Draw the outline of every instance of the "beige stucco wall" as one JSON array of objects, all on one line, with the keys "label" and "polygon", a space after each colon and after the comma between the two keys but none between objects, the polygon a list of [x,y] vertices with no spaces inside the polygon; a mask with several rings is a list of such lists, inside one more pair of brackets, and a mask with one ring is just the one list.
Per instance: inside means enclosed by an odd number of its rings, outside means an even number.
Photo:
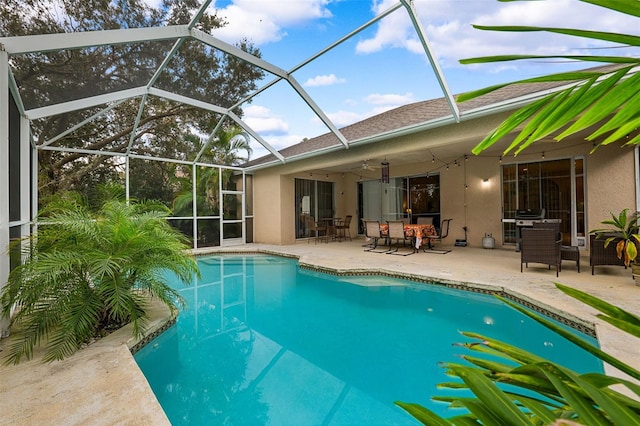
[{"label": "beige stucco wall", "polygon": [[636,206],[634,164],[634,152],[632,148],[614,144],[598,148],[595,153],[587,157],[588,161],[587,180],[587,210],[589,229],[602,228],[600,221],[611,218],[610,212],[617,213],[626,207],[631,212],[635,211]]},{"label": "beige stucco wall", "polygon": [[[330,181],[335,183],[335,215],[340,218],[352,214],[351,235],[357,234],[357,181],[379,178],[379,171],[369,172],[347,169],[337,173],[314,174],[310,171],[399,152],[406,152],[416,159],[415,163],[400,165],[391,163],[391,177],[423,175],[434,170],[429,149],[449,144],[459,145],[460,149],[452,157],[448,170],[439,165],[441,192],[441,216],[452,219],[448,243],[465,237],[463,227],[467,226],[467,239],[470,246],[481,247],[484,233],[492,233],[498,246],[503,245],[501,217],[502,200],[501,169],[502,164],[539,161],[546,160],[584,156],[587,176],[587,230],[598,228],[600,221],[608,217],[610,211],[619,211],[624,208],[635,210],[634,149],[617,144],[599,148],[591,154],[592,145],[582,140],[537,143],[517,156],[505,155],[500,162],[500,150],[476,156],[470,153],[470,148],[489,132],[504,116],[472,121],[367,145],[359,146],[254,172],[255,180],[255,242],[275,244],[290,244],[295,242],[294,215],[294,178]],[[468,158],[454,165],[452,160],[465,154]],[[489,179],[488,184],[483,184],[483,179]]]}]

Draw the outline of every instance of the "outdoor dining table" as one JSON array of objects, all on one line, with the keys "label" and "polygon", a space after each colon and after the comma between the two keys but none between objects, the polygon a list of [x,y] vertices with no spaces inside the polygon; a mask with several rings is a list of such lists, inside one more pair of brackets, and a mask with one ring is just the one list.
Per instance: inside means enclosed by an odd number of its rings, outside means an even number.
[{"label": "outdoor dining table", "polygon": [[324,225],[326,230],[325,236],[328,242],[328,238],[335,240],[337,239],[337,235],[336,226],[342,222],[341,218],[331,217],[333,218],[322,218],[321,221]]},{"label": "outdoor dining table", "polygon": [[[404,224],[404,232],[406,237],[412,238],[412,243],[418,251],[425,239],[430,249],[431,247],[431,238],[437,238],[437,232],[433,224]],[[385,223],[380,225],[381,234],[384,238],[388,236],[388,224]]]}]

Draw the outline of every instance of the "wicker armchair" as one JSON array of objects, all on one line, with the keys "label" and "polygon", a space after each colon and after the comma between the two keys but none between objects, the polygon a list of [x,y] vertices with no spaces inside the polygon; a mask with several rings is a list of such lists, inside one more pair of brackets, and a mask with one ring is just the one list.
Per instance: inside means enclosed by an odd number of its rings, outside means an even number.
[{"label": "wicker armchair", "polygon": [[521,272],[523,272],[523,263],[527,268],[529,263],[540,263],[548,265],[550,270],[553,265],[556,269],[556,276],[558,276],[560,270],[561,256],[561,241],[558,233],[554,229],[540,228],[523,228],[521,236]]},{"label": "wicker armchair", "polygon": [[624,259],[618,259],[616,251],[616,245],[618,240],[611,241],[605,249],[605,244],[607,237],[606,235],[602,235],[598,238],[596,234],[590,234],[590,263],[592,275],[595,273],[595,266],[604,265],[619,265],[624,266]]},{"label": "wicker armchair", "polygon": [[[575,261],[578,273],[580,272],[580,251],[577,246],[565,245],[561,245],[561,265],[563,260]],[[561,228],[561,224],[558,222],[537,222],[533,224],[533,228],[544,228],[553,229],[560,234],[559,240],[562,240]]]}]

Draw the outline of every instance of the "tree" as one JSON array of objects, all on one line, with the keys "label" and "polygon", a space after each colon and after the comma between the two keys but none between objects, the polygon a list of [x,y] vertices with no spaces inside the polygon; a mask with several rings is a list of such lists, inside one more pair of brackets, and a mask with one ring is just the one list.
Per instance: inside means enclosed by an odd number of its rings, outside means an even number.
[{"label": "tree", "polygon": [[[147,85],[173,46],[173,41],[155,41],[64,50],[11,57],[11,68],[26,109]],[[95,151],[131,152],[135,154],[192,160],[198,152],[185,135],[201,136],[211,134],[221,115],[156,97],[148,96],[137,127],[135,122],[140,106],[140,98],[125,101],[61,139],[65,146]],[[145,27],[188,23],[199,6],[197,1],[166,0],[157,8],[148,7],[142,0],[119,1],[97,0],[60,0],[53,3],[48,0],[11,0],[0,3],[0,33],[9,36]],[[225,107],[232,107],[255,89],[264,72],[248,63],[193,40],[185,40],[154,83],[156,87]],[[93,186],[97,177],[105,181],[123,179],[121,160],[108,156],[42,150],[39,154],[40,174],[40,192],[43,196],[70,189],[84,189]],[[38,146],[96,114],[104,106],[66,113],[33,121],[32,128]],[[223,19],[205,12],[195,27],[207,33],[224,25]],[[261,52],[244,39],[236,46],[257,58]],[[242,109],[236,108],[233,112],[242,118]]]},{"label": "tree", "polygon": [[[640,134],[637,130],[640,126],[640,73],[635,73],[634,68],[640,65],[640,56],[584,56],[562,55],[545,56],[531,55],[506,55],[465,59],[459,62],[466,64],[489,63],[530,59],[562,59],[615,65],[589,70],[563,73],[522,80],[514,83],[502,84],[461,95],[457,99],[462,102],[499,89],[509,84],[549,82],[566,82],[570,84],[568,88],[548,95],[531,104],[521,108],[514,113],[472,150],[478,154],[522,126],[513,142],[504,151],[504,155],[514,150],[516,155],[535,142],[550,136],[559,141],[586,129],[593,128],[586,138],[599,146],[621,141],[625,144],[640,144]],[[548,32],[611,42],[623,46],[640,47],[640,36],[564,28],[516,26],[473,26],[478,29],[485,30],[515,32]],[[633,16],[640,17],[640,1],[595,0],[580,0]]]},{"label": "tree", "polygon": [[[233,166],[247,161],[252,151],[247,134],[239,126],[227,126],[219,129],[209,143],[198,140],[193,140],[193,145],[200,148],[202,152],[201,161],[217,164]],[[219,192],[220,184],[224,190],[236,190],[236,172],[230,169],[222,169],[202,166],[197,168],[196,177],[196,194],[195,198],[198,216],[216,216],[220,214],[220,203]],[[193,187],[190,179],[183,179],[182,184],[182,189],[175,198],[172,209],[175,216],[191,216],[193,212]],[[202,221],[198,223],[199,234],[201,238],[216,240],[219,236],[218,222],[210,221]],[[235,197],[232,202],[224,203],[225,217],[237,217]],[[245,152],[247,157],[241,156],[240,152]]]},{"label": "tree", "polygon": [[38,232],[16,243],[22,246],[23,264],[12,270],[0,296],[2,314],[9,317],[14,306],[20,307],[11,319],[13,343],[9,346],[6,362],[19,363],[23,357],[31,358],[35,346],[48,339],[44,361],[59,360],[75,352],[83,345],[128,323],[132,323],[134,335],[141,336],[146,319],[149,298],[154,298],[171,307],[182,301],[181,295],[167,284],[167,272],[171,272],[187,284],[198,271],[195,259],[185,251],[187,247],[184,237],[167,223],[168,209],[158,204],[125,202],[112,196],[93,213],[78,194],[60,197],[40,213],[46,222],[40,225]]}]

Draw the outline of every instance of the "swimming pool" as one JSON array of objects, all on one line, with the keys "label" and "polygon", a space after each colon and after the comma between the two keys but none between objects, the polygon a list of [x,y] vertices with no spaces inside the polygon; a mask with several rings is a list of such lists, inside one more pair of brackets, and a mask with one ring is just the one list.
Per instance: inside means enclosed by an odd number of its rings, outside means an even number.
[{"label": "swimming pool", "polygon": [[444,405],[430,401],[432,395],[444,395],[446,391],[436,389],[436,384],[449,380],[438,363],[442,361],[454,361],[463,350],[452,344],[466,340],[458,331],[473,331],[506,341],[582,372],[603,372],[601,362],[567,341],[488,295],[434,286],[383,276],[335,276],[299,268],[296,260],[269,256],[224,255],[199,258],[203,278],[188,287],[175,282],[188,304],[174,325],[138,352],[135,357],[172,424],[312,425],[417,424],[415,420],[393,404],[397,400],[419,403],[445,416],[454,415]]}]

